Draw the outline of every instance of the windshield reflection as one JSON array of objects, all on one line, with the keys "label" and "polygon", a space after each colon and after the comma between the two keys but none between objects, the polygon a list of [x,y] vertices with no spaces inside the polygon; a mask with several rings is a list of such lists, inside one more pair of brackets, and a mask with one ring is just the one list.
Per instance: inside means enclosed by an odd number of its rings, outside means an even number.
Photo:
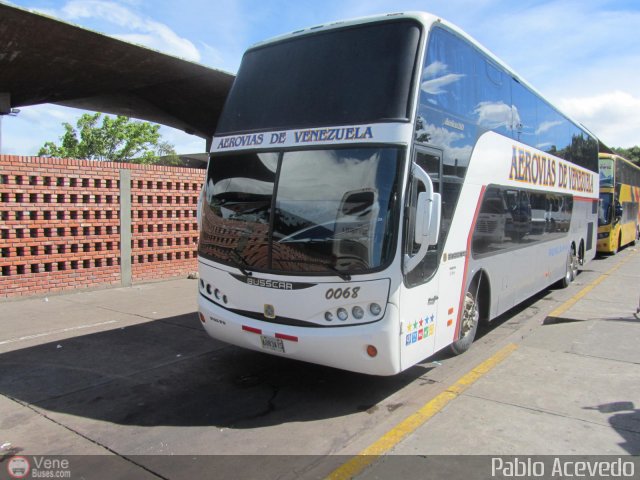
[{"label": "windshield reflection", "polygon": [[397,148],[352,148],[278,153],[247,153],[213,157],[210,162],[202,214],[202,227],[199,255],[247,269],[318,273],[337,272],[363,272],[382,267],[392,259],[398,198],[397,193],[400,163]]}]

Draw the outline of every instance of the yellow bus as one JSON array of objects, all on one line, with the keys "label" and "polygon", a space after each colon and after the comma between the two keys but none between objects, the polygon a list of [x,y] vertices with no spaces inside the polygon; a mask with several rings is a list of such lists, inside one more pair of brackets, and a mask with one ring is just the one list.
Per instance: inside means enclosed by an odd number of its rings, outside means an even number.
[{"label": "yellow bus", "polygon": [[599,153],[600,190],[600,201],[598,215],[598,231],[597,252],[613,254],[617,253],[619,249],[628,244],[634,245],[640,238],[640,167],[617,155],[608,153]]}]

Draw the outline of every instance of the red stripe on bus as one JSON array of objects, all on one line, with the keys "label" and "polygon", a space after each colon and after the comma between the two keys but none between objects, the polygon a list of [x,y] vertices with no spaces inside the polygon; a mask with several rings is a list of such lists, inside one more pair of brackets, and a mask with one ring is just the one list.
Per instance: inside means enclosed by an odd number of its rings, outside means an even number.
[{"label": "red stripe on bus", "polygon": [[262,334],[262,331],[259,329],[243,325],[242,328],[243,331],[246,331],[252,333],[258,334]]},{"label": "red stripe on bus", "polygon": [[600,200],[597,198],[592,198],[584,197],[574,196],[574,200],[576,201],[583,202],[596,202]]},{"label": "red stripe on bus", "polygon": [[284,334],[276,333],[275,336],[277,338],[294,342],[298,342],[298,337]]},{"label": "red stripe on bus", "polygon": [[462,283],[462,287],[457,318],[454,336],[454,341],[458,339],[461,321],[461,316],[463,309],[463,304],[466,292],[466,285],[469,259],[471,254],[472,239],[484,195],[487,187],[483,184],[481,190],[468,236],[463,277]]}]

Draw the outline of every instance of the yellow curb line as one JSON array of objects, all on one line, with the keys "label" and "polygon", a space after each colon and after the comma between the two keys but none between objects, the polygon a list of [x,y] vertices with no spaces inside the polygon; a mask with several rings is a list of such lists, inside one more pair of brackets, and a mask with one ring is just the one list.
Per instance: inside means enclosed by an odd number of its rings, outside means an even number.
[{"label": "yellow curb line", "polygon": [[364,469],[390,450],[407,436],[412,433],[441,410],[450,402],[461,394],[480,378],[491,370],[518,348],[517,344],[508,344],[491,357],[483,362],[461,377],[451,386],[424,405],[414,413],[398,424],[372,444],[363,450],[350,460],[325,477],[332,480],[341,480],[350,479],[361,473]]}]

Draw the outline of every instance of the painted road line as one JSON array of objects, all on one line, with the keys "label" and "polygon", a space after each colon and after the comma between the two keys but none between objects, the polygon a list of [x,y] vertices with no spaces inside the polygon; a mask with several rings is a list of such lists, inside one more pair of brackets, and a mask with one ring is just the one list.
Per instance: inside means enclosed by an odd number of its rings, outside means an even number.
[{"label": "painted road line", "polygon": [[428,402],[414,413],[398,424],[372,444],[363,450],[350,460],[332,472],[325,478],[333,480],[344,480],[353,478],[360,473],[367,467],[389,451],[445,407],[449,403],[460,395],[479,379],[505,359],[519,347],[515,344],[508,344],[491,357],[478,365],[459,379],[451,386]]},{"label": "painted road line", "polygon": [[581,299],[587,295],[592,290],[610,276],[618,269],[634,256],[629,255],[611,268],[602,274],[586,286],[575,295],[548,314],[547,318],[558,318],[577,303]]},{"label": "painted road line", "polygon": [[108,321],[91,324],[87,324],[51,331],[21,337],[0,341],[0,345],[2,345],[24,341],[30,340],[47,336],[55,335],[72,331],[80,330],[90,328],[118,323],[118,320],[112,320]]}]

